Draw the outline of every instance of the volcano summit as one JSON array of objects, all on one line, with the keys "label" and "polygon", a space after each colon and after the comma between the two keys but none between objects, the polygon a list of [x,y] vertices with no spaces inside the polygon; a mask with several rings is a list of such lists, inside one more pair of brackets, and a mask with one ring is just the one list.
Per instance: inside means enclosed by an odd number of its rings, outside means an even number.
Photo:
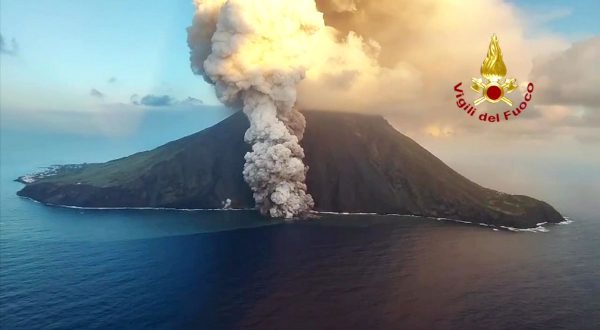
[{"label": "volcano summit", "polygon": [[[526,196],[506,194],[479,186],[456,172],[415,142],[397,131],[381,116],[306,111],[307,128],[302,143],[309,168],[306,181],[308,191],[313,197],[316,211],[351,212],[369,212],[383,214],[409,214],[432,217],[438,217],[519,228],[530,228],[541,222],[557,223],[565,219],[549,204]],[[53,175],[39,177],[33,180],[20,180],[27,185],[17,194],[48,204],[87,207],[153,207],[209,209],[221,208],[226,204],[232,208],[254,208],[255,204],[252,193],[242,174],[244,155],[251,150],[242,137],[250,124],[244,113],[239,112],[212,127],[154,149],[104,163],[62,167],[54,170]]]}]

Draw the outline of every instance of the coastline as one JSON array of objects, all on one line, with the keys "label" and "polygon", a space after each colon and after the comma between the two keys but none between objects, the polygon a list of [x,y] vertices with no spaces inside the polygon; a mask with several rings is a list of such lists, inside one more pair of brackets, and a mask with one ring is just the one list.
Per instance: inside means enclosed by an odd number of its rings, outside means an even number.
[{"label": "coastline", "polygon": [[[439,221],[444,221],[490,228],[495,231],[503,230],[504,231],[542,233],[549,232],[548,226],[563,225],[567,225],[575,222],[566,216],[562,216],[566,220],[558,223],[541,222],[536,224],[536,227],[528,228],[518,228],[506,226],[497,226],[484,223],[480,223],[456,219],[437,217],[432,217],[410,214],[390,214],[368,213],[361,213],[322,211],[316,211],[314,210],[309,213],[316,215],[361,215],[382,216],[405,217],[411,217]],[[101,211],[122,210],[147,210],[164,211],[187,212],[218,211],[253,211],[257,209],[253,208],[222,208],[200,209],[189,209],[150,207],[85,207],[44,203],[29,197],[23,196],[18,197],[46,206],[63,208],[81,210],[97,210]]]}]

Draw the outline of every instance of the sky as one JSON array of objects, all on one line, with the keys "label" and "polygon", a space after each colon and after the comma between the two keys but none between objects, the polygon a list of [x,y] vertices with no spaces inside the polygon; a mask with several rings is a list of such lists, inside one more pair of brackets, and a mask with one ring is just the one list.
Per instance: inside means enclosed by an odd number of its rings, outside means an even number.
[{"label": "sky", "polygon": [[600,10],[600,2],[593,0],[570,1],[562,0],[511,0],[510,2],[515,4],[522,9],[523,16],[533,16],[542,23],[544,23],[546,29],[563,35],[574,41],[600,34],[600,23],[598,22],[596,13]]},{"label": "sky", "polygon": [[[383,65],[365,68],[367,88],[339,92],[329,83],[341,80],[308,78],[319,83],[301,85],[299,104],[318,109],[354,104],[366,109],[378,109],[394,126],[420,143],[450,165],[482,184],[511,192],[558,195],[566,186],[552,186],[551,178],[559,174],[569,178],[574,196],[600,195],[600,174],[600,102],[595,95],[598,65],[598,59],[590,59],[588,54],[597,54],[600,34],[597,14],[600,10],[600,2],[593,0],[574,1],[498,0],[476,1],[467,6],[461,1],[443,0],[439,12],[425,13],[439,18],[436,24],[402,23],[411,19],[401,12],[386,24],[397,26],[384,33],[373,29],[377,22],[354,22],[350,27],[381,43]],[[101,0],[0,0],[0,33],[2,40],[0,59],[0,122],[2,129],[22,125],[69,133],[128,136],[139,129],[143,117],[158,112],[173,112],[173,122],[182,117],[177,111],[197,111],[212,112],[198,127],[204,127],[230,112],[220,107],[213,88],[191,70],[186,28],[192,25],[195,7],[192,0]],[[530,117],[490,129],[478,123],[467,123],[463,115],[454,111],[452,88],[458,80],[467,81],[477,73],[492,32],[498,33],[509,71],[521,81],[528,79],[536,82],[540,92]],[[326,22],[341,31],[348,28],[339,8],[352,5],[355,0],[318,0],[336,4],[326,15]],[[424,89],[415,99],[405,98],[398,91],[408,86]],[[453,56],[448,61],[451,65],[441,73],[427,71],[444,65],[438,59],[447,52]],[[476,25],[478,13],[486,13],[496,26]],[[384,83],[370,84],[381,72],[392,73]],[[506,176],[490,175],[490,168],[496,168],[501,163]],[[420,0],[409,3],[433,7],[439,2]],[[398,1],[380,0],[372,3],[397,7]],[[447,39],[439,41],[434,34],[439,31]],[[397,82],[405,85],[389,90]],[[407,5],[405,10],[421,11]],[[405,43],[414,46],[396,47]],[[161,115],[163,123],[169,117]],[[572,63],[581,60],[581,66]]]},{"label": "sky", "polygon": [[[91,0],[85,1],[53,0],[2,0],[0,8],[0,32],[7,45],[14,39],[18,46],[18,56],[1,56],[2,107],[28,108],[45,107],[76,109],[89,106],[91,89],[101,92],[107,101],[127,102],[132,94],[142,95],[147,94],[171,95],[181,99],[191,96],[202,100],[209,105],[218,103],[211,88],[189,70],[189,50],[186,43],[186,28],[191,24],[194,8],[191,0],[158,0],[150,2],[138,0]],[[513,2],[525,11],[537,13],[538,20],[545,20],[545,29],[565,36],[571,40],[577,40],[600,33],[600,26],[594,13],[600,12],[600,3],[594,0],[580,1],[546,1],[518,0]]]},{"label": "sky", "polygon": [[132,94],[169,95],[178,99],[193,97],[204,100],[208,103],[216,103],[214,92],[192,73],[189,67],[189,52],[186,42],[186,27],[190,25],[194,9],[191,1],[160,0],[151,2],[136,0],[128,1],[108,0],[99,1],[29,0],[2,0],[0,15],[0,32],[7,45],[13,38],[18,45],[18,53],[13,56],[3,55],[1,59],[2,89],[2,107],[27,108],[40,108],[45,107],[75,110],[89,106],[99,94],[90,95],[92,90],[100,92],[106,102],[128,102]]},{"label": "sky", "polygon": [[[159,0],[150,2],[138,0],[123,1],[109,0],[69,1],[65,0],[2,0],[0,9],[0,33],[4,40],[5,48],[10,48],[13,39],[18,47],[18,53],[13,55],[3,54],[1,60],[1,108],[48,108],[75,110],[87,107],[97,98],[103,98],[105,102],[128,102],[133,94],[144,95],[169,95],[177,99],[192,97],[202,100],[206,104],[218,104],[212,88],[192,73],[189,67],[189,51],[186,41],[186,28],[191,24],[194,8],[192,0]],[[518,0],[513,2],[526,13],[535,13],[536,19],[544,22],[544,29],[564,36],[570,40],[575,41],[600,33],[600,28],[594,13],[600,12],[600,3],[596,1],[546,1]]]}]

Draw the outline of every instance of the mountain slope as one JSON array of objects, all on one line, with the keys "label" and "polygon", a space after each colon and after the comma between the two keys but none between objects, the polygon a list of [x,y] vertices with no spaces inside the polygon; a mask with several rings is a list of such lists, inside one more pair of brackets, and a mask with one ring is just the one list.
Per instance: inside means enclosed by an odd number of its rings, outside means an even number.
[{"label": "mountain slope", "polygon": [[[307,186],[315,201],[315,209],[322,211],[394,213],[442,217],[522,228],[531,227],[540,222],[559,222],[564,219],[550,205],[526,196],[509,195],[484,188],[461,176],[415,142],[394,129],[380,116],[318,112],[305,112],[307,127],[302,143],[309,168]],[[75,168],[66,168],[55,175],[43,178],[27,184],[18,194],[46,203],[53,204],[92,207],[161,207],[184,208],[221,208],[225,200],[230,199],[232,208],[248,208],[254,206],[251,192],[242,176],[243,156],[251,148],[243,142],[243,135],[249,124],[242,112],[236,114],[210,128],[151,150],[101,164],[88,164]]]}]

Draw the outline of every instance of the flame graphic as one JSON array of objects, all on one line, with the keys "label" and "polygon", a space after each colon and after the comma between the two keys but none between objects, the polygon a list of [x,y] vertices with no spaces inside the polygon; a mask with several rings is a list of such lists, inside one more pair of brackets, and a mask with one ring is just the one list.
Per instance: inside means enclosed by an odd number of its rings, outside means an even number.
[{"label": "flame graphic", "polygon": [[502,52],[499,45],[498,40],[496,35],[494,34],[491,39],[488,50],[487,55],[481,67],[480,71],[481,75],[490,81],[498,81],[506,76],[507,70],[505,64],[503,60]]}]

